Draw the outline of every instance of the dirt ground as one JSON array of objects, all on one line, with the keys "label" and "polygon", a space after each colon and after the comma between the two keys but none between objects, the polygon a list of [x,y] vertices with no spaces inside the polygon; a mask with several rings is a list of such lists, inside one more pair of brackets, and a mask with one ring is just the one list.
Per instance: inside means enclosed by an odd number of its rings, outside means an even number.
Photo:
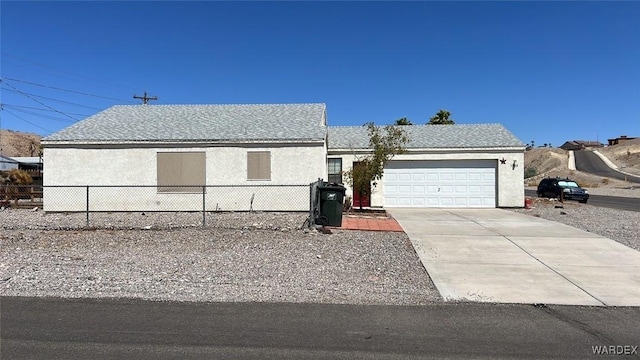
[{"label": "dirt ground", "polygon": [[623,171],[636,175],[640,175],[640,139],[635,139],[633,140],[629,140],[617,145],[598,149],[599,152],[604,155],[615,164]]}]

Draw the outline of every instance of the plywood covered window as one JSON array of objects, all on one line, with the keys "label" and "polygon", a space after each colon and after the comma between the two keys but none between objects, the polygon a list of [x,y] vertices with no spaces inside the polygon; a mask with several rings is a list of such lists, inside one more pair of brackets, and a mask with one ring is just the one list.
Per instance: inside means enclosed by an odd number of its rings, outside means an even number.
[{"label": "plywood covered window", "polygon": [[[158,192],[202,193],[202,186],[206,184],[206,159],[205,152],[157,152],[157,178]],[[198,185],[198,187],[190,187],[184,185]]]},{"label": "plywood covered window", "polygon": [[252,151],[247,153],[247,180],[271,180],[271,151]]}]

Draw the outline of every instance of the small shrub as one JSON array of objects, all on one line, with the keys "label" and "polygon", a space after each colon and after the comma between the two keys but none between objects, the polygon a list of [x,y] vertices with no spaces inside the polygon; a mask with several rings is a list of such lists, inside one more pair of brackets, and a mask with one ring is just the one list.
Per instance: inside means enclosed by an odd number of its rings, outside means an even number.
[{"label": "small shrub", "polygon": [[537,169],[534,167],[526,167],[524,171],[524,178],[530,178],[537,175]]},{"label": "small shrub", "polygon": [[603,178],[601,182],[606,185],[610,183],[610,179],[608,178]]}]

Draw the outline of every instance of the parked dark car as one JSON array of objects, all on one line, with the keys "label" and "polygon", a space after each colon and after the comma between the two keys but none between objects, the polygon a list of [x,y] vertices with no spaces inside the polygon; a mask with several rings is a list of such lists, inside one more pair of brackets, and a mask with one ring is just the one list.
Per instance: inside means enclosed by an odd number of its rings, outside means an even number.
[{"label": "parked dark car", "polygon": [[576,200],[582,203],[587,203],[589,196],[588,191],[582,188],[574,181],[568,178],[545,178],[538,184],[537,193],[538,197],[548,197],[569,200]]}]

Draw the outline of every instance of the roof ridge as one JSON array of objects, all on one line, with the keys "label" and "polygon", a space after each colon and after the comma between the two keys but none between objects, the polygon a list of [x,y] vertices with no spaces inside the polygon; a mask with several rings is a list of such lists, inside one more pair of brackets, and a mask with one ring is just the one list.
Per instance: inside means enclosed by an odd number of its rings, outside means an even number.
[{"label": "roof ridge", "polygon": [[223,104],[117,104],[112,107],[136,107],[140,106],[151,107],[160,107],[181,106],[185,107],[194,106],[273,106],[296,105],[322,105],[326,107],[326,103],[270,103],[225,103]]}]

